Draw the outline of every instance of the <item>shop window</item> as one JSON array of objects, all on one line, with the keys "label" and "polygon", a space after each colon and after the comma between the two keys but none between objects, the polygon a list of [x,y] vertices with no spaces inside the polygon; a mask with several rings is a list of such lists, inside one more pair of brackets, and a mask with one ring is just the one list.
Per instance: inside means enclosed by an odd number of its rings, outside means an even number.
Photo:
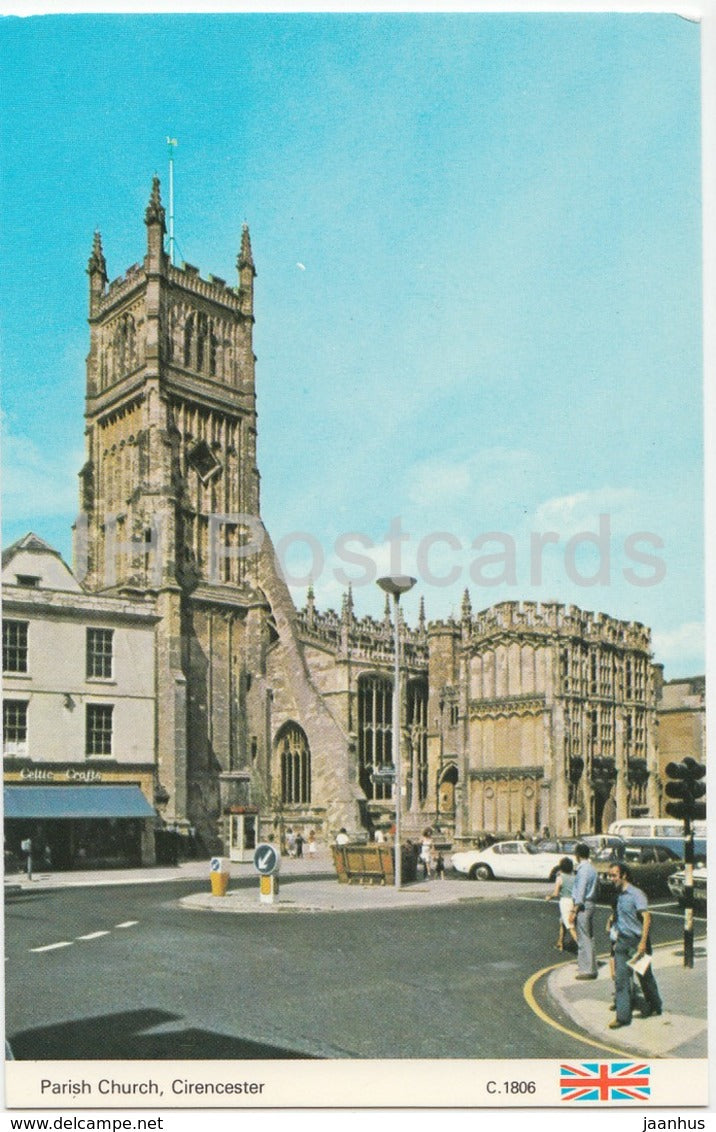
[{"label": "shop window", "polygon": [[3,704],[3,754],[8,757],[27,756],[27,713],[28,705],[27,701],[5,700]]},{"label": "shop window", "polygon": [[105,679],[111,679],[113,674],[113,629],[87,628],[86,673],[88,679],[96,678]]},{"label": "shop window", "polygon": [[9,620],[3,620],[3,671],[7,673],[28,673],[28,622]]},{"label": "shop window", "polygon": [[113,705],[96,704],[88,704],[86,718],[86,756],[112,755]]}]

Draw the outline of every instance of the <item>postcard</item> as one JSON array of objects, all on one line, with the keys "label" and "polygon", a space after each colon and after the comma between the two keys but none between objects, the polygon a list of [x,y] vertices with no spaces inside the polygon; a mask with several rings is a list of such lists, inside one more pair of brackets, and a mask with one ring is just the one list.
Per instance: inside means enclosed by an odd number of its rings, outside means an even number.
[{"label": "postcard", "polygon": [[712,14],[704,7],[468,5],[347,10],[221,6],[184,13],[158,3],[156,11],[4,8],[0,23],[2,408],[5,1104],[63,1127],[98,1128],[110,1109],[125,1128],[175,1128],[174,1119],[234,1120],[236,1111],[439,1110],[456,1120],[479,1115],[596,1121],[604,1108],[630,1128],[703,1127],[708,1104],[705,530],[704,343],[703,297],[709,168]]}]

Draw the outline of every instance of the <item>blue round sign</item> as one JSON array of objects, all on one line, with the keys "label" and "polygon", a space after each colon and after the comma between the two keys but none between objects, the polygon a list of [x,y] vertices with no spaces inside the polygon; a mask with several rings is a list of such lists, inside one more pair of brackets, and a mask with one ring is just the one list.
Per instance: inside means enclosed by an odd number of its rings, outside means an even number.
[{"label": "blue round sign", "polygon": [[260,875],[273,875],[279,871],[281,856],[279,850],[274,846],[269,843],[261,843],[256,847],[253,859],[254,866]]}]

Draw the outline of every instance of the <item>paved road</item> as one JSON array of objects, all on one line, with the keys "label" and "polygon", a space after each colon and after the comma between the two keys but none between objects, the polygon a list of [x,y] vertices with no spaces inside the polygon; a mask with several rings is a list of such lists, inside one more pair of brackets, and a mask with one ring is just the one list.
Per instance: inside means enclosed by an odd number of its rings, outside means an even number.
[{"label": "paved road", "polygon": [[[112,1059],[346,1057],[556,1058],[594,1053],[545,1024],[526,1004],[522,987],[533,972],[560,958],[555,950],[556,907],[535,899],[472,900],[478,889],[466,882],[465,901],[455,906],[392,911],[264,917],[260,915],[218,916],[178,907],[178,898],[197,888],[194,883],[65,890],[21,896],[6,905],[6,1027],[17,1059]],[[657,916],[656,940],[678,937],[678,920]],[[597,919],[600,932],[607,912],[601,908]]]}]

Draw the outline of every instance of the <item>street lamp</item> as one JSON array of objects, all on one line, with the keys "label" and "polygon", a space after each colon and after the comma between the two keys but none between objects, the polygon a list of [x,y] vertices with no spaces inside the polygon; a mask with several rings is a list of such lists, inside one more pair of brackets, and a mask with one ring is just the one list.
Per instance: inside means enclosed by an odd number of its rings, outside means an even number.
[{"label": "street lamp", "polygon": [[383,591],[391,595],[393,599],[394,629],[394,679],[392,709],[392,756],[395,778],[395,836],[394,843],[395,865],[395,887],[400,889],[402,882],[401,809],[401,793],[402,783],[400,749],[400,646],[399,623],[399,601],[402,594],[407,592],[416,584],[416,579],[408,576],[400,575],[378,578],[377,583]]}]

